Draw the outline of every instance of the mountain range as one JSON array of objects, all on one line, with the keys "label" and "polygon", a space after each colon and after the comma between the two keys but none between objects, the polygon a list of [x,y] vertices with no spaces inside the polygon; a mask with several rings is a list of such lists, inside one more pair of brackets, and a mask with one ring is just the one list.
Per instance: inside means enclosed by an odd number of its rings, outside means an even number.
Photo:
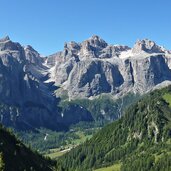
[{"label": "mountain range", "polygon": [[83,121],[93,121],[94,119],[92,114],[88,109],[83,106],[77,105],[73,105],[64,110],[59,107],[60,100],[71,101],[77,99],[96,99],[102,95],[106,95],[116,99],[124,96],[129,93],[138,94],[143,94],[151,90],[168,85],[171,81],[171,51],[170,51],[150,40],[146,39],[137,41],[133,48],[121,45],[110,45],[96,35],[81,43],[71,42],[65,44],[63,51],[54,54],[43,58],[39,53],[30,46],[23,46],[18,43],[11,41],[8,36],[0,40],[0,103],[1,107],[0,112],[0,122],[7,126],[11,126],[20,129],[30,129],[40,127],[44,127],[57,130],[66,129],[69,125]]},{"label": "mountain range", "polygon": [[128,93],[128,92],[141,93],[145,92],[166,81],[170,81],[171,77],[170,70],[170,62],[171,52],[158,45],[154,42],[147,39],[137,41],[132,49],[128,46],[116,45],[109,45],[103,40],[97,36],[92,36],[91,38],[81,43],[72,42],[64,44],[64,50],[56,54],[47,57],[46,62],[47,65],[50,66],[50,77],[49,81],[54,81],[56,85],[60,87],[57,92],[67,92],[67,94],[70,99],[77,98],[87,98],[85,97],[93,98],[93,97],[103,93],[109,93],[113,95],[117,96]]}]

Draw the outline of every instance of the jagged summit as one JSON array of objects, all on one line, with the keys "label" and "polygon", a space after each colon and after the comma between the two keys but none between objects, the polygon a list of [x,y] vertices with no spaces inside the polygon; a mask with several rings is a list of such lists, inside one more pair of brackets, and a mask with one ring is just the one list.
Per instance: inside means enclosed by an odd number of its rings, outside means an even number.
[{"label": "jagged summit", "polygon": [[75,42],[76,41],[72,41],[70,42],[66,42],[64,45],[64,49],[66,52],[67,54],[68,52],[69,51],[75,52],[73,51],[75,50],[76,51],[80,50],[80,44]]},{"label": "jagged summit", "polygon": [[165,53],[170,54],[170,52],[171,51],[167,50],[161,46],[157,45],[154,41],[147,39],[137,40],[133,47],[134,48],[131,48],[125,45],[110,45],[103,40],[103,39],[96,35],[94,35],[92,36],[86,40],[80,43],[79,43],[72,41],[68,43],[65,43],[64,48],[64,50],[62,54],[65,56],[78,56],[82,59],[95,58],[109,58],[116,57],[125,58],[137,56],[137,54],[140,54],[145,52],[146,54],[159,53]]},{"label": "jagged summit", "polygon": [[9,41],[10,39],[10,37],[9,36],[5,36],[5,37],[0,39],[0,43],[1,42]]},{"label": "jagged summit", "polygon": [[7,36],[1,39],[0,40],[0,51],[20,51],[21,49],[21,45],[19,43],[11,41],[9,37],[10,36]]},{"label": "jagged summit", "polygon": [[[150,53],[164,53],[171,54],[171,51],[166,49],[161,46],[157,45],[154,41],[147,39],[137,40],[132,49],[129,47],[125,45],[110,45],[104,40],[97,35],[94,35],[80,43],[73,41],[64,43],[64,53],[62,54],[69,55],[79,55],[84,57],[88,57],[101,58],[107,58],[115,56],[120,56],[120,53],[125,51],[126,53],[129,49],[130,50],[132,51],[129,53],[133,53],[129,56],[133,56],[134,54],[138,54],[142,52]],[[5,36],[5,37],[0,39],[0,51],[7,50],[16,50],[22,46],[19,43],[11,41],[9,36]],[[31,45],[28,45],[24,47],[24,49],[32,51],[37,52]],[[56,54],[52,55],[53,56]]]},{"label": "jagged summit", "polygon": [[78,43],[74,41],[66,42],[64,45],[64,49],[72,50],[76,49],[75,50],[85,49],[90,50],[93,48],[100,48],[102,49],[107,47],[108,45],[105,41],[98,36],[97,35],[93,35],[93,36],[86,40],[80,43]]},{"label": "jagged summit", "polygon": [[93,35],[88,39],[95,39],[93,40],[98,39],[102,39],[97,35]]},{"label": "jagged summit", "polygon": [[87,40],[91,40],[98,41],[96,40],[100,41],[105,42],[104,40],[97,35],[93,35]]},{"label": "jagged summit", "polygon": [[26,45],[24,48],[25,49],[33,51],[37,51],[30,45]]},{"label": "jagged summit", "polygon": [[38,55],[39,55],[39,52],[36,50],[30,45],[28,45],[24,46],[24,48],[25,52],[29,52],[28,51],[32,53],[34,53]]},{"label": "jagged summit", "polygon": [[82,42],[83,47],[86,43],[87,47],[89,45],[93,47],[95,47],[104,48],[108,46],[108,44],[102,39],[98,36],[97,35],[93,35],[93,36],[89,38],[89,39]]},{"label": "jagged summit", "polygon": [[156,44],[155,42],[148,39],[144,39],[142,40],[138,40],[135,44],[132,50],[133,53],[139,53],[143,51],[149,53],[162,53],[164,52],[161,47]]},{"label": "jagged summit", "polygon": [[35,64],[39,66],[43,65],[42,64],[42,60],[43,60],[40,56],[40,55],[32,46],[28,45],[24,47],[25,55],[25,56],[28,62],[29,61],[31,63]]}]

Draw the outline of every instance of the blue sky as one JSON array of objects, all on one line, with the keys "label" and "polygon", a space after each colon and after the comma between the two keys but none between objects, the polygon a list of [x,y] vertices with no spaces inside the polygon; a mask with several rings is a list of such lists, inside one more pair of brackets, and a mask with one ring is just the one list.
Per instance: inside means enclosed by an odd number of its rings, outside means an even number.
[{"label": "blue sky", "polygon": [[94,35],[98,35],[104,39],[107,42],[111,44],[120,44],[132,46],[138,38],[139,39],[148,38],[153,40],[171,50],[171,0],[96,0],[0,0],[0,22],[1,20],[0,29],[0,37],[4,37],[5,35],[9,35],[13,41],[17,41],[24,45],[30,44],[31,45],[42,54],[47,55],[63,49],[64,42],[72,41],[80,42]]}]

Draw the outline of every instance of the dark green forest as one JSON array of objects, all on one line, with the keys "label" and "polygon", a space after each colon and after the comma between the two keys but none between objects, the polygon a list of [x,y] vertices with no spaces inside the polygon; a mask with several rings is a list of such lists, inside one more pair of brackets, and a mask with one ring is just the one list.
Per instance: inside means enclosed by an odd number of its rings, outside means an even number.
[{"label": "dark green forest", "polygon": [[164,98],[171,95],[171,87],[168,87],[161,90],[157,90],[151,93],[140,100],[135,104],[129,107],[125,112],[123,117],[113,123],[106,126],[94,136],[83,144],[73,149],[68,153],[61,157],[57,162],[56,171],[76,171],[83,170],[90,171],[99,168],[112,165],[116,163],[120,163],[122,171],[171,171],[171,111],[169,98]]},{"label": "dark green forest", "polygon": [[27,147],[25,145],[15,138],[15,137],[10,131],[5,129],[1,124],[0,127],[0,171],[49,171],[53,170],[53,166],[55,163],[49,159],[43,157],[36,152],[33,151]]}]

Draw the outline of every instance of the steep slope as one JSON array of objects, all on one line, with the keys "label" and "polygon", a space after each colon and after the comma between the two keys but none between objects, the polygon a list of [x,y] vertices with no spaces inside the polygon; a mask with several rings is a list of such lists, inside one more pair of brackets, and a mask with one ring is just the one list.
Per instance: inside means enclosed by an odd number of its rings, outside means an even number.
[{"label": "steep slope", "polygon": [[7,131],[0,125],[0,170],[5,171],[21,171],[25,170],[28,171],[32,170],[39,171],[51,171],[52,169],[52,161],[48,160],[44,158],[40,155],[36,153],[35,153],[29,149],[14,137],[11,133]]},{"label": "steep slope", "polygon": [[171,86],[161,90],[157,90],[146,96],[128,109],[125,113],[123,117],[117,121],[107,126],[100,131],[91,139],[86,142],[82,145],[72,150],[57,161],[57,170],[59,171],[63,170],[67,171],[82,170],[93,170],[97,168],[120,163],[122,171],[153,170],[151,171],[162,170],[167,171],[171,170],[171,109],[169,106],[169,102],[171,105]]}]

